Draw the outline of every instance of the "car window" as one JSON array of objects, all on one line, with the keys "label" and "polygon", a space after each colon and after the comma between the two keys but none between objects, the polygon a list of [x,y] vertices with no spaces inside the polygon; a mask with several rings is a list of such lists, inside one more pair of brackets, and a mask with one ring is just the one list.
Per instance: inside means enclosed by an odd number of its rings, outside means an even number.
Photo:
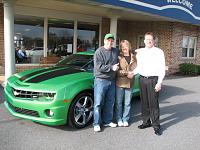
[{"label": "car window", "polygon": [[94,63],[92,59],[91,61],[86,64],[83,68],[84,69],[87,71],[92,72],[93,72],[94,67]]},{"label": "car window", "polygon": [[[57,64],[55,65],[58,66],[71,66],[78,67],[84,69],[88,70],[86,69],[88,68],[84,68],[88,65],[89,65],[92,60],[93,60],[93,56],[91,55],[74,54],[73,54],[71,55],[68,56],[68,57],[61,61]],[[90,64],[90,69],[92,67]]]}]

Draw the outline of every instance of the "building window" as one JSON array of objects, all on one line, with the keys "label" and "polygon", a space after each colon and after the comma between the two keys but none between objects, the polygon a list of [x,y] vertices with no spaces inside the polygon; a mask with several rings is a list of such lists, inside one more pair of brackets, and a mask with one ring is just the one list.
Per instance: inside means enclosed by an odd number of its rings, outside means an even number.
[{"label": "building window", "polygon": [[197,37],[183,36],[182,49],[182,57],[185,58],[194,58],[195,56],[197,41]]},{"label": "building window", "polygon": [[[44,18],[31,16],[15,15],[14,34],[15,53],[16,59],[16,63],[31,63],[38,64],[46,51],[44,51],[44,37],[46,38],[44,34]],[[49,18],[46,32],[47,31],[47,56],[65,56],[73,53],[74,45],[73,46],[74,34],[74,21],[67,20],[55,18]],[[78,22],[77,27],[77,52],[82,51],[96,50],[99,45],[99,23]],[[25,55],[25,59],[22,59],[18,52]],[[17,57],[20,56],[20,58]]]},{"label": "building window", "polygon": [[99,25],[97,24],[82,22],[78,22],[77,41],[77,52],[84,51],[96,50],[98,48],[99,44]]},{"label": "building window", "polygon": [[138,37],[137,44],[137,48],[141,48],[145,47],[144,40],[144,36],[143,35],[139,35]]},{"label": "building window", "polygon": [[65,20],[59,19],[55,19],[53,18],[48,20],[48,56],[54,55],[57,56],[65,56],[73,53],[73,40],[74,26],[74,22],[72,21]]},{"label": "building window", "polygon": [[[14,41],[15,51],[16,63],[38,63],[40,59],[40,58],[43,54],[43,33],[44,29],[43,24],[43,18],[27,16],[22,16],[17,15],[16,17],[15,15],[14,26]],[[25,57],[18,53],[19,51],[23,52],[25,56]]]}]

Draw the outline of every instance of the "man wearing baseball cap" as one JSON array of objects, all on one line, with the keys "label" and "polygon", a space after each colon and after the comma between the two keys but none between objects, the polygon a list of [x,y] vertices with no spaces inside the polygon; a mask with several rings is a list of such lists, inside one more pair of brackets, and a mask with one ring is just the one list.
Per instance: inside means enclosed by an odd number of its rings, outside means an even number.
[{"label": "man wearing baseball cap", "polygon": [[104,36],[104,46],[99,47],[96,51],[94,55],[94,74],[95,78],[94,83],[94,120],[93,124],[95,133],[96,132],[100,132],[101,130],[101,125],[112,127],[116,127],[118,125],[112,122],[113,116],[113,110],[115,99],[115,82],[116,72],[119,68],[118,59],[118,51],[117,49],[113,47],[114,35],[110,33],[109,33]]},{"label": "man wearing baseball cap", "polygon": [[109,33],[105,35],[104,39],[109,39],[110,38],[114,40],[114,35],[110,33]]}]

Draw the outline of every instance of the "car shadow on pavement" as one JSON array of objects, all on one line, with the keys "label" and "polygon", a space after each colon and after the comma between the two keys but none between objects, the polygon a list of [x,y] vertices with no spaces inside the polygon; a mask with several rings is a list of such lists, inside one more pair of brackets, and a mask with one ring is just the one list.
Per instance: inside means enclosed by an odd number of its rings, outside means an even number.
[{"label": "car shadow on pavement", "polygon": [[132,100],[131,105],[130,118],[129,123],[130,125],[135,123],[136,122],[140,121],[142,119],[141,116],[141,105],[140,98],[138,97],[133,97]]}]

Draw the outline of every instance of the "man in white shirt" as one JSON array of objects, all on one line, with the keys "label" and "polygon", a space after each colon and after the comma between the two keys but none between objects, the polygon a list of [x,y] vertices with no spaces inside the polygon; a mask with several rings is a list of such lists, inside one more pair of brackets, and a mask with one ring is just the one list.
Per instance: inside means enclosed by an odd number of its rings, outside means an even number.
[{"label": "man in white shirt", "polygon": [[137,66],[135,70],[134,69],[134,74],[140,73],[140,84],[141,94],[140,96],[141,100],[142,114],[143,124],[139,125],[138,128],[140,129],[144,129],[153,126],[155,135],[160,135],[162,134],[160,126],[160,120],[159,122],[160,112],[158,98],[161,87],[162,82],[165,75],[165,59],[164,54],[162,50],[156,47],[154,47],[154,42],[155,38],[152,32],[147,32],[144,37],[145,48],[138,49],[137,52],[136,59],[137,57]]}]

